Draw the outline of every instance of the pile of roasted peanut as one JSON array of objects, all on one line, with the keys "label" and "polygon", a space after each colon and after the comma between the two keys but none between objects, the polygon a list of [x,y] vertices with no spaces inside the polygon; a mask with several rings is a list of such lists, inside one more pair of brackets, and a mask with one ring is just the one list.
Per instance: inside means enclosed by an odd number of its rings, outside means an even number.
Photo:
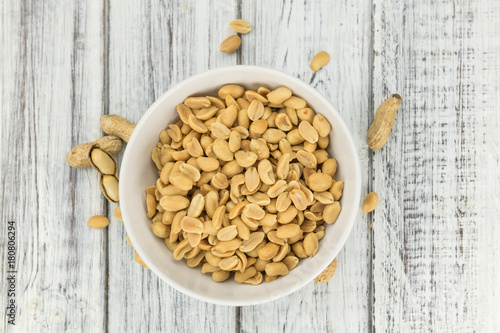
[{"label": "pile of roasted peanut", "polygon": [[283,87],[272,90],[261,86],[256,92],[237,85],[225,85],[218,92],[218,96],[190,97],[176,107],[180,120],[159,133],[160,141],[152,152],[152,159],[157,166],[159,177],[155,185],[146,189],[147,217],[152,220],[152,229],[155,235],[162,238],[176,260],[186,259],[189,267],[202,266],[202,273],[211,273],[214,280],[220,282],[227,280],[233,271],[236,282],[259,284],[265,279],[268,283],[286,274],[296,266],[300,258],[312,257],[316,254],[327,224],[335,223],[341,209],[339,201],[342,195],[344,182],[335,179],[337,164],[327,151],[331,126],[327,119],[307,106],[305,100],[293,95],[290,89]]}]

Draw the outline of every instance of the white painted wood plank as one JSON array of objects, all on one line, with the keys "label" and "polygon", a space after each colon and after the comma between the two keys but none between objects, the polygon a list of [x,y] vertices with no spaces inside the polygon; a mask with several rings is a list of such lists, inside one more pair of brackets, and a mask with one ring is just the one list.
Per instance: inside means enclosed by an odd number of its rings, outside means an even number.
[{"label": "white painted wood plank", "polygon": [[[105,232],[93,230],[85,224],[91,215],[103,213],[103,200],[99,190],[96,173],[92,169],[78,170],[72,169],[65,163],[65,153],[75,144],[99,138],[98,120],[102,106],[102,1],[41,2],[29,1],[5,1],[0,7],[0,43],[2,47],[0,53],[1,74],[0,91],[2,121],[0,140],[2,187],[0,200],[2,204],[0,238],[3,243],[6,238],[6,221],[11,220],[17,221],[17,269],[16,302],[18,307],[15,326],[7,325],[3,311],[0,331],[34,332],[41,331],[102,331],[105,326]],[[0,303],[3,310],[6,305],[6,282],[2,278]],[[4,264],[6,246],[0,246],[0,255]],[[2,263],[2,277],[6,267]]]},{"label": "white painted wood plank", "polygon": [[498,57],[500,50],[499,28],[500,8],[498,1],[470,1],[466,2],[436,1],[429,2],[374,0],[374,62],[373,91],[374,103],[378,106],[390,93],[399,92],[403,98],[403,104],[397,116],[396,124],[386,147],[373,154],[374,170],[373,189],[380,194],[381,200],[374,214],[373,282],[374,286],[373,311],[375,331],[491,332],[497,330],[499,324],[498,309],[500,268],[496,263],[499,253],[498,202],[500,173],[498,169],[499,155],[498,112],[500,81],[500,65]]},{"label": "white painted wood plank", "polygon": [[[242,18],[252,23],[254,27],[250,33],[242,37],[242,63],[276,68],[298,77],[309,83],[330,100],[343,116],[352,133],[362,161],[363,178],[363,189],[367,189],[369,158],[364,136],[368,125],[368,113],[370,97],[371,17],[371,1],[328,1],[316,2],[288,1],[282,2],[266,1],[244,2],[242,6]],[[320,285],[312,283],[288,297],[261,306],[245,307],[241,309],[241,327],[243,332],[332,332],[352,331],[367,332],[370,328],[369,302],[370,276],[370,232],[368,226],[367,216],[360,213],[348,241],[338,257],[339,265],[334,278],[327,284]],[[327,51],[331,57],[330,63],[315,74],[308,66],[315,53],[323,50]]]},{"label": "white painted wood plank", "polygon": [[[109,113],[115,113],[137,122],[153,101],[175,84],[190,76],[212,68],[237,64],[238,54],[227,55],[219,52],[219,43],[230,34],[229,22],[237,16],[237,1],[202,2],[198,1],[181,2],[177,1],[164,2],[110,1],[109,93]],[[110,256],[109,330],[124,332],[156,331],[181,332],[221,332],[234,331],[236,324],[236,309],[232,307],[217,306],[195,300],[170,288],[150,271],[146,270],[134,262],[132,248],[125,243],[125,231],[123,225],[114,224],[110,228]]]}]

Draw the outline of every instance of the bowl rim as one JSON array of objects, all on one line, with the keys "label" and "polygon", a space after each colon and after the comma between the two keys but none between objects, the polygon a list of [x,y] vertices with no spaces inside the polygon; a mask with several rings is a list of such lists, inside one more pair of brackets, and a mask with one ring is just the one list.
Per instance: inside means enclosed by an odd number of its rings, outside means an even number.
[{"label": "bowl rim", "polygon": [[[241,65],[234,65],[208,70],[189,77],[171,87],[158,98],[155,101],[141,117],[140,121],[136,124],[136,129],[140,129],[147,120],[162,101],[168,98],[181,88],[206,77],[229,71],[244,71],[263,70],[278,76],[284,77],[303,87],[308,93],[313,94],[325,104],[336,117],[338,121],[335,125],[342,127],[342,130],[347,134],[344,139],[350,151],[352,151],[354,159],[354,180],[351,185],[354,187],[354,198],[361,199],[361,169],[359,157],[351,132],[345,123],[341,115],[337,110],[323,95],[310,85],[298,78],[279,70],[261,66]],[[336,248],[330,251],[329,260],[322,265],[318,265],[318,272],[310,279],[305,279],[291,288],[285,290],[271,297],[247,301],[238,299],[232,300],[222,300],[202,295],[181,285],[174,280],[162,274],[160,270],[145,254],[146,252],[141,245],[137,242],[134,234],[131,230],[130,221],[127,217],[128,213],[127,205],[121,208],[123,217],[123,221],[127,234],[134,245],[134,249],[151,271],[170,286],[179,291],[196,299],[209,303],[228,306],[246,306],[262,304],[276,300],[291,294],[296,291],[302,288],[313,280],[315,276],[319,275],[336,257],[344,245],[352,230],[359,209],[352,208],[346,217],[348,223],[343,234],[340,239]],[[139,131],[134,130],[126,146],[120,169],[120,175],[127,174],[131,164],[126,162],[132,159],[129,146],[133,146]],[[120,186],[119,191],[120,198],[126,198],[124,187]],[[353,208],[359,206],[359,202],[358,205],[353,204]]]}]

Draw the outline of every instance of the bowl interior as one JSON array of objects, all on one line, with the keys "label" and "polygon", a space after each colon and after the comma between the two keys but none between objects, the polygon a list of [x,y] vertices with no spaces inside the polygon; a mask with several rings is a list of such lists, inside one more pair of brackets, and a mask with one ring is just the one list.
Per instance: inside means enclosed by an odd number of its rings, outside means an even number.
[{"label": "bowl interior", "polygon": [[[205,301],[228,305],[249,305],[277,299],[298,289],[312,280],[334,259],[343,245],[352,227],[359,204],[361,182],[359,161],[356,150],[348,130],[337,111],[315,90],[300,80],[278,71],[259,67],[247,66],[236,66],[209,71],[190,78],[171,89],[156,101],[142,118],[135,129],[126,149],[122,164],[120,176],[120,202],[126,230],[137,252],[150,268],[154,272],[173,287],[189,295]],[[298,266],[286,276],[273,283],[263,283],[258,286],[240,284],[231,280],[223,283],[217,283],[213,281],[210,274],[202,274],[199,268],[189,268],[184,261],[175,261],[172,257],[172,253],[165,245],[163,241],[152,233],[150,222],[146,217],[145,188],[154,184],[158,178],[156,168],[151,159],[151,150],[157,145],[160,131],[179,118],[174,108],[188,96],[193,95],[205,96],[211,94],[216,96],[218,88],[229,83],[241,84],[247,88],[256,90],[261,85],[272,89],[281,86],[288,86],[294,94],[305,99],[309,106],[326,117],[332,125],[328,153],[338,160],[337,179],[345,181],[344,195],[341,200],[342,211],[337,221],[331,225],[327,225],[325,236],[319,243],[319,251],[315,257],[300,260]]]}]

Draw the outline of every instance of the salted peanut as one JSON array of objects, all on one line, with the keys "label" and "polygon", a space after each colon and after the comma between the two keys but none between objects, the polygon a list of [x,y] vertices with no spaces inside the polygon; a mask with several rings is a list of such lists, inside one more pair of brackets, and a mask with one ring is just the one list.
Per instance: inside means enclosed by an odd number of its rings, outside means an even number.
[{"label": "salted peanut", "polygon": [[277,224],[277,216],[274,214],[266,212],[263,218],[261,220],[260,218],[259,224],[264,227],[271,227]]},{"label": "salted peanut", "polygon": [[173,252],[173,258],[176,260],[181,260],[188,252],[192,250],[193,247],[189,244],[189,240],[188,239],[184,239],[184,240],[177,244],[177,245]]},{"label": "salted peanut", "polygon": [[172,196],[163,196],[160,201],[160,204],[165,210],[170,211],[179,211],[184,209],[188,207],[190,203],[189,199],[179,195],[176,195]]},{"label": "salted peanut", "polygon": [[214,152],[213,149],[213,143],[209,145],[205,150],[205,154],[209,157],[217,159],[218,158]]},{"label": "salted peanut", "polygon": [[236,99],[242,97],[245,91],[244,87],[243,87],[239,85],[229,84],[230,85],[225,85],[219,89],[218,94],[218,95],[220,99],[225,100],[226,96],[230,96]]},{"label": "salted peanut", "polygon": [[276,210],[279,212],[283,212],[287,210],[291,204],[292,201],[291,200],[288,192],[283,192],[285,193],[281,193],[277,198],[276,203]]},{"label": "salted peanut", "polygon": [[340,213],[341,209],[340,203],[337,201],[332,204],[326,205],[326,206],[323,213],[323,217],[324,221],[328,224],[330,224],[334,223],[337,219]]},{"label": "salted peanut", "polygon": [[286,100],[282,103],[287,107],[290,107],[294,109],[298,109],[305,108],[306,106],[306,102],[305,100],[295,96],[291,96]]},{"label": "salted peanut", "polygon": [[195,116],[192,114],[190,114],[188,120],[188,124],[191,128],[197,132],[201,133],[205,133],[208,131],[208,127],[200,120]]},{"label": "salted peanut", "polygon": [[292,245],[292,250],[296,257],[301,258],[307,258],[308,256],[304,249],[303,242],[297,242]]},{"label": "salted peanut", "polygon": [[162,145],[169,144],[170,144],[172,140],[168,134],[166,130],[162,130],[160,133],[159,138]]},{"label": "salted peanut", "polygon": [[317,114],[311,108],[303,107],[305,108],[301,108],[297,109],[297,115],[300,120],[305,121],[306,121],[312,124],[313,122],[314,116]]},{"label": "salted peanut", "polygon": [[255,285],[258,285],[262,283],[263,279],[263,275],[259,272],[257,272],[254,276],[248,279],[243,282],[244,283]]},{"label": "salted peanut", "polygon": [[286,242],[282,239],[276,236],[276,230],[274,230],[267,233],[267,237],[269,240],[269,241],[274,243],[278,245],[284,245],[285,243]]},{"label": "salted peanut", "polygon": [[266,131],[262,136],[262,137],[266,142],[271,143],[279,143],[279,141],[287,136],[284,132],[278,129],[270,128],[266,130]]},{"label": "salted peanut", "polygon": [[279,180],[280,179],[285,179],[287,176],[289,172],[290,156],[291,155],[287,153],[282,155],[279,160],[276,169],[276,174]]},{"label": "salted peanut", "polygon": [[[260,185],[260,178],[256,167],[249,167],[245,173],[245,185],[247,189],[251,192],[253,192],[257,191]],[[242,194],[244,194],[243,191]]]},{"label": "salted peanut", "polygon": [[214,246],[214,250],[216,250],[223,253],[231,251],[234,251],[239,248],[242,243],[242,242],[239,238],[235,238],[229,241],[221,241]]},{"label": "salted peanut", "polygon": [[321,114],[316,114],[313,119],[312,123],[314,127],[317,131],[320,137],[327,137],[329,134],[331,130],[331,126],[328,120]]},{"label": "salted peanut", "polygon": [[267,192],[268,196],[271,198],[276,198],[287,189],[287,184],[285,180],[278,180],[275,184],[271,186]]},{"label": "salted peanut", "polygon": [[210,252],[206,252],[205,254],[205,258],[208,264],[215,267],[219,267],[219,264],[222,259],[221,258],[216,256]]},{"label": "salted peanut", "polygon": [[310,176],[316,173],[315,169],[309,168],[304,168],[303,171],[303,178],[306,183],[307,184]]},{"label": "salted peanut", "polygon": [[244,200],[235,205],[230,211],[228,216],[230,220],[231,220],[239,216],[240,216],[248,202]]},{"label": "salted peanut", "polygon": [[224,216],[226,213],[226,206],[221,205],[221,206],[217,208],[213,215],[212,219],[212,223],[213,225],[216,229],[220,229],[222,225],[224,217]]},{"label": "salted peanut", "polygon": [[160,163],[163,165],[167,164],[166,163],[174,161],[172,155],[172,154],[175,150],[171,148],[168,148],[162,147],[161,152],[160,159]]},{"label": "salted peanut", "polygon": [[304,150],[299,150],[296,154],[297,159],[305,168],[309,168],[314,169],[317,167],[317,161],[315,155]]},{"label": "salted peanut", "polygon": [[169,237],[170,231],[170,227],[166,225],[161,222],[155,222],[151,224],[151,225],[153,233],[158,237],[162,238],[166,238]]},{"label": "salted peanut", "polygon": [[213,96],[206,96],[210,101],[212,106],[214,106],[218,108],[218,109],[222,109],[226,107],[224,103],[221,99],[218,98]]},{"label": "salted peanut", "polygon": [[214,158],[199,156],[196,161],[199,168],[204,171],[209,172],[214,171],[219,168],[219,161]]},{"label": "salted peanut", "polygon": [[248,239],[242,241],[240,247],[239,245],[239,250],[246,253],[251,251],[255,249],[259,244],[263,242],[265,235],[263,232],[254,232],[250,234]]},{"label": "salted peanut", "polygon": [[366,213],[373,211],[377,205],[379,198],[378,194],[375,192],[371,192],[365,197],[364,202],[362,207],[362,211]]},{"label": "salted peanut", "polygon": [[192,197],[190,205],[188,209],[187,215],[191,217],[199,217],[201,214],[203,210],[205,205],[205,201],[204,197],[200,192]]},{"label": "salted peanut", "polygon": [[252,122],[249,128],[249,135],[251,139],[256,139],[260,137],[267,130],[268,126],[268,125],[267,121],[263,119],[259,119]]},{"label": "salted peanut", "polygon": [[184,216],[181,221],[181,229],[186,232],[189,233],[201,234],[203,232],[204,226],[202,222],[198,219],[194,217],[186,216]]},{"label": "salted peanut", "polygon": [[176,212],[166,211],[165,210],[162,216],[162,223],[166,225],[171,225],[176,214]]},{"label": "salted peanut", "polygon": [[219,205],[223,205],[226,204],[229,199],[229,191],[225,189],[223,189],[219,191]]},{"label": "salted peanut", "polygon": [[264,110],[264,106],[262,102],[256,99],[254,99],[250,104],[247,111],[248,116],[250,120],[254,121],[259,119],[263,116]]},{"label": "salted peanut", "polygon": [[[220,51],[229,54],[234,52],[240,47],[241,43],[241,38],[237,35],[232,35],[228,37],[221,43],[220,47]],[[221,97],[222,98],[220,94],[219,97]]]},{"label": "salted peanut", "polygon": [[204,263],[201,270],[202,273],[210,273],[217,272],[221,270],[218,266],[213,266],[208,263]]},{"label": "salted peanut", "polygon": [[240,149],[244,151],[250,151],[250,142],[252,141],[248,140],[242,140],[241,144],[241,148]]},{"label": "salted peanut", "polygon": [[226,257],[228,258],[223,258],[219,263],[219,268],[223,269],[221,270],[229,271],[234,270],[234,269],[238,264],[238,257],[233,255],[234,256]]},{"label": "salted peanut", "polygon": [[266,274],[270,276],[284,276],[288,275],[289,271],[287,267],[284,263],[280,262],[272,262],[274,263],[270,263],[266,264],[265,269]]},{"label": "salted peanut", "polygon": [[217,234],[217,238],[221,241],[229,241],[233,239],[237,236],[237,227],[234,225],[233,225],[220,229],[218,233]]},{"label": "salted peanut", "polygon": [[[161,151],[159,148],[155,147],[152,151],[151,158],[155,164],[158,170],[160,170],[162,169],[161,158]],[[100,170],[96,168],[98,172]],[[91,161],[92,163],[92,158]]]},{"label": "salted peanut", "polygon": [[253,152],[249,151],[241,151],[241,150],[236,152],[234,156],[236,160],[236,161],[241,167],[248,168],[255,164],[258,158],[257,154]]},{"label": "salted peanut", "polygon": [[196,117],[197,118],[204,121],[208,120],[215,116],[219,110],[219,108],[215,106],[209,106],[211,107],[203,108],[197,111],[195,115]]},{"label": "salted peanut", "polygon": [[[300,226],[301,230],[305,233],[313,232],[316,229],[317,225],[315,221],[309,220],[305,220]],[[308,215],[312,214],[314,214],[308,211],[304,214],[306,215],[307,212]]]},{"label": "salted peanut", "polygon": [[294,205],[298,210],[302,211],[306,209],[308,201],[304,193],[304,192],[299,189],[295,189],[290,192],[289,196]]},{"label": "salted peanut", "polygon": [[254,267],[255,267],[257,271],[261,272],[265,270],[265,266],[272,261],[270,260],[264,260],[257,257],[255,263],[254,262]]},{"label": "salted peanut", "polygon": [[186,135],[192,131],[192,130],[188,124],[181,122],[179,122],[179,125],[181,129],[181,133],[185,135]]},{"label": "salted peanut", "polygon": [[326,205],[326,204],[330,204],[334,202],[334,200],[333,196],[330,192],[326,191],[322,191],[324,192],[314,192],[314,198],[319,202]]},{"label": "salted peanut", "polygon": [[337,168],[337,162],[335,159],[331,158],[323,162],[322,169],[322,173],[327,174],[333,178],[335,177],[335,175]]},{"label": "salted peanut", "polygon": [[[249,134],[249,133],[248,129],[244,127],[240,125],[232,128],[232,130],[238,132],[240,135],[242,140],[248,138]],[[240,124],[239,120],[238,121]]]},{"label": "salted peanut", "polygon": [[209,172],[203,171],[201,174],[200,179],[196,184],[197,187],[200,187],[204,185],[205,184],[209,183],[211,179],[215,176],[216,172],[215,171]]},{"label": "salted peanut", "polygon": [[257,100],[261,102],[265,105],[269,103],[269,102],[266,97],[262,95],[255,91],[251,90],[247,90],[246,92],[245,90],[245,98],[250,102],[254,102],[252,101]]},{"label": "salted peanut", "polygon": [[[187,263],[188,267],[192,267],[190,268],[196,267],[201,264],[202,261],[204,257],[203,254],[203,252],[199,252],[196,256],[187,259]],[[193,236],[198,237],[200,236],[195,234],[195,235]]]},{"label": "salted peanut", "polygon": [[257,274],[257,271],[255,267],[248,267],[242,272],[236,272],[235,275],[235,281],[242,283],[246,281],[251,278]]},{"label": "salted peanut", "polygon": [[329,190],[332,186],[333,184],[333,180],[331,176],[326,174],[320,173],[316,173],[311,175],[308,179],[308,184],[310,189],[317,192],[321,192]]},{"label": "salted peanut", "polygon": [[[237,98],[236,101],[239,107],[240,111],[243,109],[247,110],[250,104],[250,103],[247,99],[240,97],[241,98]],[[238,119],[238,124],[239,122],[239,118]],[[238,116],[239,117],[239,113]]]},{"label": "salted peanut", "polygon": [[[168,135],[170,136],[173,141],[177,141],[178,142],[182,140],[182,133],[180,129],[180,127],[175,124],[170,124],[168,129],[166,130]],[[188,116],[189,118],[189,115]]]},{"label": "salted peanut", "polygon": [[203,134],[200,139],[200,145],[202,146],[203,150],[206,150],[209,145],[213,144],[213,140],[214,141],[209,135],[205,134]]},{"label": "salted peanut", "polygon": [[300,134],[298,130],[299,129],[293,129],[286,134],[286,138],[287,140],[292,146],[301,144],[301,143],[305,141],[305,140]]},{"label": "salted peanut", "polygon": [[329,143],[329,137],[322,137],[320,136],[317,143],[318,147],[322,149],[326,149],[328,147]]},{"label": "salted peanut", "polygon": [[227,141],[222,139],[216,139],[213,144],[213,150],[216,156],[220,159],[224,161],[229,161],[233,160],[233,153],[230,149],[229,145]]},{"label": "salted peanut", "polygon": [[290,244],[286,243],[281,246],[276,256],[272,258],[273,262],[281,262],[285,257],[291,250]]},{"label": "salted peanut", "polygon": [[259,248],[258,254],[259,258],[263,260],[270,260],[275,257],[280,249],[280,246],[274,243],[270,242],[265,245],[265,246],[260,249]]},{"label": "salted peanut", "polygon": [[220,270],[212,273],[212,279],[216,282],[223,282],[227,280],[230,276],[230,272],[228,271]]},{"label": "salted peanut", "polygon": [[227,97],[226,95],[225,102],[228,107],[231,106],[235,106],[239,111],[239,106],[235,99],[232,96],[228,95]]},{"label": "salted peanut", "polygon": [[87,225],[90,226],[95,229],[100,229],[108,226],[109,224],[109,220],[108,218],[103,216],[102,216],[97,215],[93,216],[88,220]]},{"label": "salted peanut", "polygon": [[177,113],[178,113],[181,120],[185,123],[187,123],[189,118],[189,115],[192,114],[191,108],[188,106],[184,104],[180,104],[176,106]]},{"label": "salted peanut", "polygon": [[219,189],[224,189],[228,187],[229,186],[229,182],[227,178],[223,173],[219,172],[220,173],[215,174],[211,181],[211,185],[215,188],[221,190]]},{"label": "salted peanut", "polygon": [[156,205],[157,205],[156,201],[155,196],[148,193],[146,196],[146,200],[147,214],[148,219],[151,219],[156,213]]},{"label": "salted peanut", "polygon": [[291,90],[285,87],[280,87],[275,90],[270,92],[266,95],[266,97],[269,101],[270,102],[274,104],[280,104],[292,96],[292,94]]},{"label": "salted peanut", "polygon": [[325,162],[325,161],[329,159],[329,155],[327,151],[322,149],[318,149],[319,150],[315,150],[313,153],[316,158],[317,162],[317,164],[321,164]]},{"label": "salted peanut", "polygon": [[223,139],[229,139],[231,132],[231,130],[229,129],[223,124],[219,122],[216,122],[212,123],[210,128],[212,133],[216,138]]},{"label": "salted peanut", "polygon": [[250,233],[250,231],[247,225],[238,217],[237,217],[233,219],[232,218],[231,223],[236,226],[237,234],[238,232],[238,237],[242,239],[242,240],[246,240],[249,239]]},{"label": "salted peanut", "polygon": [[169,162],[165,164],[161,171],[160,175],[160,179],[164,185],[168,185],[170,184],[169,177],[174,165],[174,162]]},{"label": "salted peanut", "polygon": [[336,181],[331,187],[329,190],[329,191],[333,196],[336,201],[339,201],[342,196],[343,193],[344,183],[343,181]]},{"label": "salted peanut", "polygon": [[[261,160],[258,165],[258,174],[263,183],[269,185],[273,185],[276,181],[273,170],[272,165],[269,161],[270,160]],[[280,194],[276,194],[276,198],[278,195]],[[267,194],[271,197],[269,193]]]},{"label": "salted peanut", "polygon": [[289,107],[286,107],[283,109],[290,120],[291,124],[295,126],[298,126],[299,122],[299,119],[297,115],[297,110],[294,109]]},{"label": "salted peanut", "polygon": [[310,257],[312,257],[316,255],[319,247],[317,235],[314,233],[310,233],[305,236],[305,237],[303,241],[303,245],[305,253]]},{"label": "salted peanut", "polygon": [[299,260],[297,257],[293,256],[286,256],[282,261],[287,267],[289,271],[293,270],[297,265],[299,261]]},{"label": "salted peanut", "polygon": [[299,225],[295,224],[287,224],[279,227],[276,231],[276,236],[282,239],[292,238],[300,234],[301,230]]},{"label": "salted peanut", "polygon": [[170,183],[179,189],[183,190],[184,191],[190,191],[193,186],[193,181],[191,178],[184,174],[180,172],[174,172],[176,173],[171,172],[169,179]]},{"label": "salted peanut", "polygon": [[278,145],[280,150],[282,154],[289,154],[291,155],[293,151],[292,150],[290,143],[285,139],[281,139]]},{"label": "salted peanut", "polygon": [[208,108],[207,107],[211,106],[211,103],[209,99],[205,97],[189,97],[184,100],[184,105],[192,109]]},{"label": "salted peanut", "polygon": [[310,64],[310,68],[315,72],[329,63],[330,59],[330,57],[328,53],[324,51],[320,51],[315,55]]},{"label": "salted peanut", "polygon": [[229,138],[229,142],[228,142],[230,150],[234,153],[240,149],[241,145],[241,134],[238,132],[234,130],[232,131],[231,132]]},{"label": "salted peanut", "polygon": [[251,203],[253,203],[257,204],[261,206],[265,206],[269,204],[271,200],[267,194],[259,192],[255,193],[255,194],[247,196],[247,200]]},{"label": "salted peanut", "polygon": [[162,189],[159,190],[161,195],[164,196],[178,195],[185,196],[187,195],[188,191],[185,191],[180,189],[173,185],[169,185],[167,186],[166,186]]},{"label": "salted peanut", "polygon": [[298,128],[300,134],[307,142],[312,143],[316,143],[318,140],[319,136],[317,131],[316,130],[309,122],[305,121],[301,121]]},{"label": "salted peanut", "polygon": [[181,173],[189,177],[193,182],[197,182],[200,179],[201,175],[199,170],[195,167],[186,163],[184,163],[180,166],[179,170]]},{"label": "salted peanut", "polygon": [[292,124],[288,115],[284,113],[280,113],[278,114],[277,114],[274,121],[277,128],[278,127],[280,130],[285,131],[289,131],[293,128],[293,124]]},{"label": "salted peanut", "polygon": [[176,151],[172,152],[172,158],[176,161],[187,161],[191,156],[187,150],[179,150],[181,151]]},{"label": "salted peanut", "polygon": [[265,140],[261,138],[257,139],[252,139],[250,143],[250,150],[255,153],[260,160],[265,160],[269,158],[269,149]]},{"label": "salted peanut", "polygon": [[224,124],[226,127],[231,128],[233,125],[237,117],[238,113],[238,107],[234,105],[229,105],[226,109],[222,110],[217,120]]},{"label": "salted peanut", "polygon": [[299,186],[301,191],[305,194],[307,205],[308,206],[312,205],[314,202],[314,195],[312,191],[307,187],[302,183],[304,182],[299,182]]},{"label": "salted peanut", "polygon": [[261,220],[265,215],[265,212],[259,205],[255,204],[248,204],[246,205],[245,205],[243,210],[242,212],[246,217],[257,220]]},{"label": "salted peanut", "polygon": [[292,205],[290,205],[285,211],[279,212],[278,213],[277,217],[277,221],[282,224],[287,224],[293,221],[297,215],[298,213],[298,211],[296,207]]},{"label": "salted peanut", "polygon": [[308,151],[309,152],[314,153],[314,152],[317,148],[317,143],[311,143],[307,141],[305,141],[304,144],[304,150]]}]

